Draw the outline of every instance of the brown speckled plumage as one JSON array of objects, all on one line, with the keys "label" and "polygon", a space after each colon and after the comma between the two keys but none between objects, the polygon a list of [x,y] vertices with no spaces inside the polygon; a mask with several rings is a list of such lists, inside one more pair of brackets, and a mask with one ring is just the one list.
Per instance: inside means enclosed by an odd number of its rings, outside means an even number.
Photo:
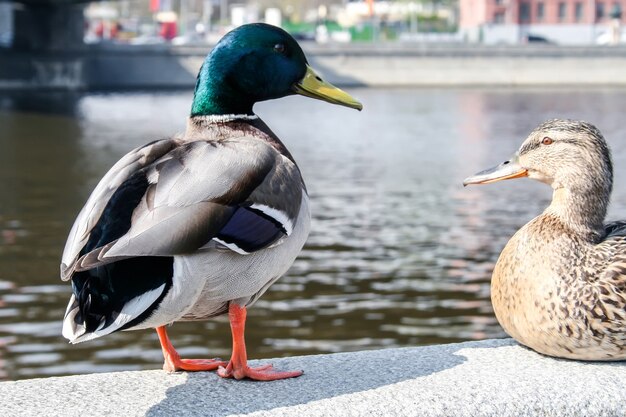
[{"label": "brown speckled plumage", "polygon": [[[530,177],[549,184],[555,189],[552,203],[543,213],[521,228],[510,240],[500,255],[492,276],[492,303],[498,320],[507,333],[523,344],[539,352],[552,356],[589,360],[615,360],[626,359],[626,221],[603,225],[612,186],[612,169],[609,150],[600,132],[590,123],[568,120],[551,120],[541,125],[530,134],[511,163],[516,163]],[[482,176],[480,182],[469,178],[466,183],[486,182]],[[548,137],[551,141],[541,143]]]}]

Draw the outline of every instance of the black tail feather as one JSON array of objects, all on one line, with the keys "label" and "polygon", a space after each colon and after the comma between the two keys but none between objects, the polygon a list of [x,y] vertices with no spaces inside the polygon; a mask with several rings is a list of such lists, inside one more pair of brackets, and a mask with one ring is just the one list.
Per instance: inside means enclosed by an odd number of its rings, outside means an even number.
[{"label": "black tail feather", "polygon": [[123,260],[95,268],[90,270],[77,272],[72,278],[72,285],[79,310],[74,319],[76,323],[84,325],[87,332],[93,332],[104,323],[104,327],[110,325],[117,317],[126,303],[142,294],[166,284],[162,295],[146,312],[127,324],[124,328],[131,327],[146,319],[155,307],[156,308],[171,286],[173,273],[173,257],[138,257]]}]

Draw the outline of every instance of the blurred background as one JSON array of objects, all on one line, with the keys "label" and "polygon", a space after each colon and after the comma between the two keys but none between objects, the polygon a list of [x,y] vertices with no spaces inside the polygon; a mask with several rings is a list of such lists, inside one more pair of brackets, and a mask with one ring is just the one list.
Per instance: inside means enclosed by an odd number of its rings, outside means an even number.
[{"label": "blurred background", "polygon": [[[160,368],[163,356],[153,331],[122,332],[75,346],[61,338],[61,323],[71,288],[57,277],[62,249],[73,220],[98,180],[121,156],[136,146],[183,131],[189,112],[196,72],[215,42],[230,29],[247,22],[263,21],[284,27],[300,41],[314,69],[365,103],[362,113],[297,96],[258,104],[254,109],[284,141],[300,165],[310,193],[313,216],[311,237],[292,269],[250,310],[247,333],[250,358],[258,358],[422,345],[505,337],[493,314],[489,298],[490,275],[499,253],[512,234],[550,203],[550,188],[526,179],[463,189],[463,178],[507,159],[536,125],[550,117],[582,118],[599,126],[613,149],[616,181],[609,219],[626,219],[626,127],[621,119],[626,103],[626,51],[622,26],[624,1],[527,0],[352,1],[334,0],[124,0],[91,3],[79,0],[0,1],[0,380],[83,373]],[[208,322],[174,324],[170,331],[174,344],[185,357],[229,357],[231,338],[225,317]]]}]

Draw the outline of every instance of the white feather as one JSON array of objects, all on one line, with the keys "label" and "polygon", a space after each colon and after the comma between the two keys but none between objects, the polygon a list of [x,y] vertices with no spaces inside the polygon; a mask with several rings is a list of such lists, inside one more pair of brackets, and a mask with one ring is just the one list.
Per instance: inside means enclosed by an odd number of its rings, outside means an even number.
[{"label": "white feather", "polygon": [[233,121],[238,120],[256,120],[260,118],[256,115],[238,114],[227,114],[223,115],[211,115],[195,116],[195,119],[199,119],[204,120],[210,123],[221,123]]},{"label": "white feather", "polygon": [[[100,326],[94,331],[86,334],[83,324],[76,325],[74,318],[78,311],[78,308],[68,312],[64,321],[62,334],[66,338],[70,340],[70,343],[78,343],[86,341],[109,334],[125,325],[146,311],[159,297],[165,288],[165,283],[159,287],[134,298],[125,304],[115,321],[105,328],[105,321],[103,320]],[[70,305],[74,302],[75,296],[71,296]]]},{"label": "white feather", "polygon": [[238,247],[236,244],[232,243],[228,243],[218,238],[215,237],[211,240],[213,240],[221,245],[222,245],[235,252],[242,255],[248,255],[249,253]]},{"label": "white feather", "polygon": [[292,234],[293,228],[293,222],[289,218],[286,213],[266,205],[260,204],[253,204],[250,208],[261,211],[264,214],[272,218],[283,226],[288,236]]}]

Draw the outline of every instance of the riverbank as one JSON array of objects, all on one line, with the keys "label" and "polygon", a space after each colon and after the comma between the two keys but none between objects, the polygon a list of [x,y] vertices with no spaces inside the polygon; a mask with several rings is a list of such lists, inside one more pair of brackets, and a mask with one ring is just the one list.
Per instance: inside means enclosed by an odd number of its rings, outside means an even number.
[{"label": "riverbank", "polygon": [[518,345],[510,339],[433,346],[298,357],[270,360],[279,369],[305,369],[305,374],[299,378],[265,383],[249,381],[224,380],[211,373],[186,373],[166,374],[162,371],[118,372],[0,383],[0,414],[4,416],[87,416],[117,415],[132,416],[221,416],[234,415],[265,416],[464,416],[470,417],[489,416],[613,416],[626,414],[626,363],[592,363],[553,359],[535,353]]},{"label": "riverbank", "polygon": [[[563,86],[594,86],[607,85],[626,86],[626,47],[580,47],[549,45],[490,46],[457,44],[443,45],[408,43],[359,44],[340,44],[320,45],[311,43],[303,45],[312,65],[330,82],[343,86]],[[48,53],[36,55],[0,50],[0,89],[122,90],[160,88],[192,88],[199,68],[210,46],[176,47],[165,45],[132,46],[124,45],[101,45],[82,50]]]}]

